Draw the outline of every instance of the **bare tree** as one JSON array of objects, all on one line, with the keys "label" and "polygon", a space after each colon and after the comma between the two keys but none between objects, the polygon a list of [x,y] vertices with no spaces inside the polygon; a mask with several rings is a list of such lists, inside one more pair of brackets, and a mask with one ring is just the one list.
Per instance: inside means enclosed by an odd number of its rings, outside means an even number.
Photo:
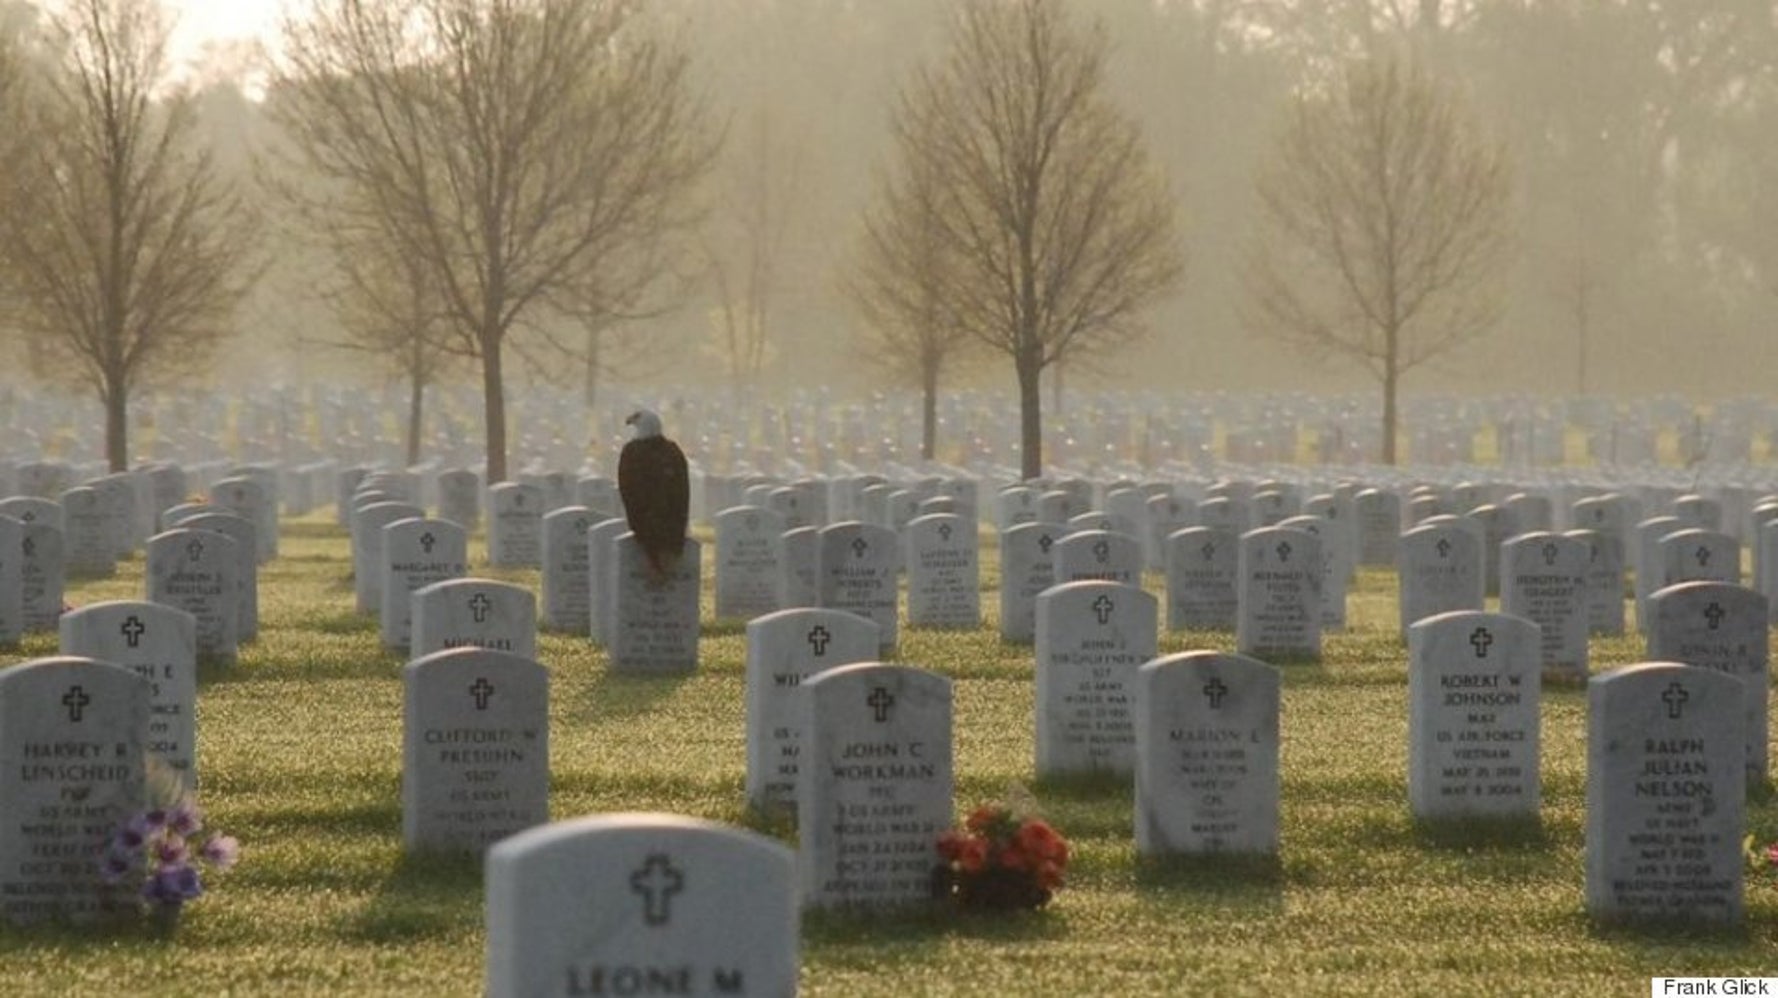
[{"label": "bare tree", "polygon": [[1182,267],[1174,226],[1174,203],[1160,169],[1151,162],[1137,126],[1109,103],[1102,90],[1107,45],[1101,28],[1082,32],[1070,24],[1060,0],[978,0],[965,7],[947,59],[921,72],[902,93],[892,128],[902,164],[933,176],[938,219],[950,256],[943,288],[945,312],[962,329],[1011,359],[1019,388],[1022,475],[1036,478],[1043,470],[1040,378],[1044,368],[1065,356],[1113,349],[1140,334],[1139,311],[1177,283]]},{"label": "bare tree", "polygon": [[1498,317],[1511,240],[1511,179],[1505,147],[1486,136],[1453,92],[1437,84],[1406,57],[1380,56],[1352,63],[1331,90],[1301,92],[1292,107],[1274,158],[1257,179],[1262,225],[1247,258],[1248,319],[1254,327],[1307,350],[1350,359],[1373,373],[1383,389],[1383,461],[1396,462],[1397,396],[1402,375],[1486,330]]},{"label": "bare tree", "polygon": [[860,338],[871,359],[899,380],[919,386],[923,395],[921,457],[929,461],[935,456],[938,388],[942,370],[975,342],[946,310],[945,281],[952,262],[941,219],[935,177],[917,161],[904,164],[900,176],[880,178],[875,202],[866,214],[856,257],[842,279],[842,288],[858,309],[866,324]]},{"label": "bare tree", "polygon": [[346,338],[321,340],[324,345],[365,353],[401,377],[407,383],[406,462],[411,466],[421,461],[425,388],[436,383],[454,359],[444,338],[445,318],[428,271],[420,262],[399,252],[389,240],[376,243],[361,241],[355,245],[335,245],[331,255],[336,277],[326,293]]},{"label": "bare tree", "polygon": [[626,253],[636,243],[691,224],[696,214],[690,194],[714,156],[699,106],[689,95],[682,52],[647,35],[630,3],[606,0],[319,0],[307,21],[289,23],[271,109],[297,147],[302,165],[328,181],[320,196],[304,203],[306,214],[328,226],[363,231],[387,230],[402,253],[420,263],[437,289],[454,336],[481,364],[489,479],[507,477],[503,349],[521,322]]},{"label": "bare tree", "polygon": [[254,222],[247,206],[194,137],[195,115],[189,95],[167,90],[167,27],[160,7],[151,0],[73,0],[49,18],[47,42],[59,59],[47,69],[26,113],[29,138],[8,181],[30,195],[0,202],[0,239],[16,320],[54,370],[84,381],[96,391],[106,413],[106,458],[113,471],[129,466],[128,402],[131,391],[156,374],[187,375],[227,331],[230,317],[254,274],[248,262]]},{"label": "bare tree", "polygon": [[767,364],[770,319],[779,284],[779,270],[796,203],[801,175],[799,143],[785,141],[768,110],[757,110],[740,144],[730,144],[731,164],[725,192],[703,247],[716,304],[712,316],[719,335],[719,347],[734,387],[741,388],[757,381]]}]

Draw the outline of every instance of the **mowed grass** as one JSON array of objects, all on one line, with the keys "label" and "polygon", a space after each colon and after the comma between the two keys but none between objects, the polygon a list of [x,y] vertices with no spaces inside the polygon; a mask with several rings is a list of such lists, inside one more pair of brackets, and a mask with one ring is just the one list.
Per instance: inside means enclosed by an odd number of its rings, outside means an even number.
[{"label": "mowed grass", "polygon": [[[1012,918],[810,915],[803,920],[802,991],[810,995],[1461,993],[1645,994],[1651,975],[1778,974],[1778,887],[1751,885],[1744,930],[1606,930],[1590,924],[1583,907],[1585,692],[1578,686],[1545,691],[1542,823],[1532,828],[1424,829],[1410,821],[1406,801],[1406,683],[1392,572],[1364,570],[1352,588],[1349,631],[1328,637],[1322,664],[1284,667],[1282,849],[1278,863],[1138,863],[1132,843],[1132,792],[1126,783],[1034,785],[1032,651],[997,640],[992,542],[983,535],[985,628],[971,633],[904,631],[897,659],[954,678],[958,811],[1024,785],[1075,847],[1068,885],[1046,911]],[[0,929],[0,995],[479,994],[484,945],[481,873],[477,861],[405,857],[400,840],[401,658],[380,649],[374,620],[354,615],[345,534],[322,517],[286,522],[280,559],[261,570],[261,634],[231,671],[203,675],[199,697],[201,796],[211,824],[241,838],[243,862],[189,908],[174,938],[49,928]],[[539,654],[551,671],[552,815],[657,809],[749,825],[744,799],[744,629],[727,621],[706,627],[698,673],[679,679],[622,679],[583,638],[545,634]],[[74,603],[141,596],[140,560],[122,564],[117,578],[70,587]],[[1164,634],[1161,651],[1233,648],[1231,633]],[[1749,808],[1750,831],[1778,839],[1778,803],[1761,790]],[[1594,671],[1638,659],[1635,638],[1594,643]],[[53,638],[38,635],[4,663],[55,652]],[[493,573],[535,587],[536,572]]]}]

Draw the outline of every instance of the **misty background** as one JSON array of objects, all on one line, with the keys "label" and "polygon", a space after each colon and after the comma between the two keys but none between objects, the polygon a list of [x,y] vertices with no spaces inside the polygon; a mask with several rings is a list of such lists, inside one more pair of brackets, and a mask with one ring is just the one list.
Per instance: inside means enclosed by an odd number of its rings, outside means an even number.
[{"label": "misty background", "polygon": [[[1407,394],[1686,394],[1701,402],[1763,390],[1763,375],[1775,359],[1770,317],[1778,284],[1778,34],[1771,5],[1737,0],[1333,3],[1280,0],[1095,0],[1070,5],[1076,23],[1099,22],[1111,40],[1110,96],[1139,123],[1179,202],[1186,280],[1150,312],[1145,341],[1062,369],[1069,387],[1180,390],[1371,392],[1366,372],[1252,334],[1239,319],[1241,247],[1255,224],[1253,178],[1268,155],[1291,94],[1378,45],[1411,44],[1508,146],[1516,195],[1516,256],[1505,313],[1496,328],[1407,378]],[[889,387],[882,372],[859,362],[860,318],[839,287],[835,266],[853,251],[874,178],[891,153],[887,127],[897,92],[916,67],[944,53],[955,8],[942,0],[655,0],[648,17],[687,44],[695,86],[725,131],[720,157],[704,187],[703,251],[674,264],[675,279],[645,317],[619,323],[598,360],[602,383],[716,387],[742,379],[766,394],[819,382],[849,393]],[[312,293],[314,247],[273,238],[268,269],[240,310],[239,331],[207,368],[210,385],[249,380],[379,385],[397,377],[354,354],[317,345],[339,337],[331,308]],[[219,148],[224,168],[249,180],[271,126],[254,99],[255,55],[243,44],[216,44],[201,50],[188,78],[201,88],[202,130]],[[725,343],[723,277],[755,264],[764,252],[762,345],[740,358]],[[537,348],[507,373],[512,391],[546,383],[572,389],[585,381],[585,359]],[[988,358],[946,373],[946,386],[1012,391],[1011,371]],[[40,371],[30,343],[11,338],[25,363],[11,377]],[[12,24],[32,18],[29,4],[5,4]],[[444,378],[474,382],[468,365]]]}]

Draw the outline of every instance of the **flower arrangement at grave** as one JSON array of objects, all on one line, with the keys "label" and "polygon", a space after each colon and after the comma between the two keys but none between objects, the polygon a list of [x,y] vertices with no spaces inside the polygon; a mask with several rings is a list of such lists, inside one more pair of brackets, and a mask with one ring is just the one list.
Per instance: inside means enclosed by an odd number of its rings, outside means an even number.
[{"label": "flower arrangement at grave", "polygon": [[106,885],[136,890],[139,910],[163,923],[175,923],[186,902],[203,895],[206,873],[219,873],[233,867],[239,856],[239,843],[234,837],[213,832],[204,835],[202,815],[194,797],[171,780],[171,792],[151,793],[151,797],[170,798],[126,819],[111,838],[100,870]]},{"label": "flower arrangement at grave", "polygon": [[971,813],[961,828],[950,828],[940,836],[937,845],[942,861],[933,871],[934,896],[964,908],[1000,910],[1041,908],[1063,885],[1070,850],[1066,839],[1044,820],[1003,804],[985,804]]}]

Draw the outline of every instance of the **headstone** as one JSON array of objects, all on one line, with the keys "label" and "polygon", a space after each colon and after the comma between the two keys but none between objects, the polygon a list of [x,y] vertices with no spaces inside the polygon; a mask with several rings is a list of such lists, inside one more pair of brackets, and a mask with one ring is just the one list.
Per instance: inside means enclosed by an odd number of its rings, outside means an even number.
[{"label": "headstone", "polygon": [[156,759],[177,775],[186,789],[196,788],[196,621],[189,613],[153,602],[111,601],[90,604],[61,616],[59,627],[59,650],[62,655],[91,659],[126,668],[149,682],[150,706],[145,749],[150,759]]},{"label": "headstone", "polygon": [[747,654],[746,667],[747,795],[751,805],[762,812],[788,809],[794,813],[802,740],[801,684],[815,674],[837,666],[874,661],[879,649],[875,625],[860,616],[844,611],[804,607],[778,611],[755,618],[747,624]]},{"label": "headstone", "polygon": [[137,896],[104,889],[100,868],[107,844],[120,825],[146,805],[144,752],[150,708],[149,682],[126,669],[82,658],[58,657],[31,661],[0,670],[0,802],[0,914],[15,925],[56,918],[83,922],[135,909]]},{"label": "headstone", "polygon": [[24,524],[20,534],[21,613],[26,633],[55,632],[64,604],[65,579],[62,530],[53,524],[38,522]]},{"label": "headstone", "polygon": [[1587,908],[1595,918],[1606,921],[1653,919],[1739,923],[1743,913],[1745,788],[1744,683],[1735,677],[1692,666],[1655,662],[1622,667],[1589,679],[1585,862]]},{"label": "headstone", "polygon": [[176,527],[149,538],[146,561],[147,600],[183,610],[195,618],[197,654],[224,663],[233,663],[239,644],[240,553],[235,541],[225,535],[209,531]]},{"label": "headstone", "polygon": [[625,533],[614,539],[616,554],[606,581],[613,596],[612,629],[606,636],[612,671],[619,673],[658,674],[691,672],[697,668],[699,640],[700,542],[688,537],[684,542],[681,558],[666,580],[654,581],[647,560],[633,534]]},{"label": "headstone", "polygon": [[1238,537],[1231,529],[1199,527],[1178,530],[1168,538],[1167,579],[1168,630],[1204,629],[1233,631],[1236,627],[1238,607],[1237,578],[1238,556]]},{"label": "headstone", "polygon": [[950,679],[909,666],[864,663],[831,668],[805,681],[798,797],[799,849],[797,855],[802,904],[815,907],[843,906],[865,908],[906,905],[930,899],[938,836],[951,824],[953,812],[952,697]]},{"label": "headstone", "polygon": [[0,647],[9,648],[17,646],[26,632],[24,601],[23,551],[24,525],[11,517],[0,516]]},{"label": "headstone", "polygon": [[1085,775],[1131,775],[1134,764],[1133,696],[1137,669],[1156,656],[1157,646],[1157,603],[1153,596],[1135,587],[1111,582],[1086,581],[1058,584],[1038,596],[1036,603],[1036,770],[1039,778]]},{"label": "headstone", "polygon": [[233,512],[215,511],[187,517],[179,523],[180,528],[209,531],[227,536],[234,541],[238,564],[236,576],[237,587],[238,637],[242,644],[257,638],[258,612],[258,566],[255,523]]},{"label": "headstone", "polygon": [[1687,581],[1711,581],[1735,584],[1740,583],[1740,551],[1738,542],[1732,536],[1715,531],[1695,528],[1676,531],[1662,536],[1657,543],[1660,558],[1656,563],[1664,573],[1650,591]]},{"label": "headstone", "polygon": [[407,650],[412,639],[413,594],[433,584],[463,577],[467,570],[467,539],[465,530],[452,520],[411,518],[396,521],[383,528],[382,550],[384,561],[379,615],[380,635],[385,648]]},{"label": "headstone", "polygon": [[820,529],[818,543],[818,602],[820,606],[853,612],[872,620],[879,628],[880,654],[887,654],[895,645],[898,635],[897,539],[894,532],[884,527],[854,522],[842,522]]},{"label": "headstone", "polygon": [[601,476],[583,476],[576,483],[576,499],[579,504],[585,506],[599,518],[608,518],[622,515],[624,511],[617,489],[617,484],[613,479]]},{"label": "headstone", "polygon": [[980,626],[981,620],[977,533],[972,522],[953,514],[929,514],[910,521],[905,529],[903,562],[907,573],[907,613],[910,626],[915,627],[972,630]]},{"label": "headstone", "polygon": [[590,632],[590,564],[586,532],[596,521],[591,511],[584,506],[570,505],[553,510],[542,518],[541,571],[541,624],[554,631],[583,635]]},{"label": "headstone", "polygon": [[407,849],[479,852],[505,837],[548,821],[549,771],[548,670],[529,658],[481,648],[461,648],[433,653],[409,662],[404,669],[403,759],[402,782],[403,842]]},{"label": "headstone", "polygon": [[1566,535],[1586,545],[1588,560],[1585,576],[1585,592],[1589,635],[1619,637],[1625,633],[1623,545],[1619,536],[1589,529],[1570,530]]},{"label": "headstone", "polygon": [[502,482],[489,488],[488,546],[490,565],[497,567],[539,567],[541,556],[541,518],[545,510],[542,492],[537,486],[513,482]]},{"label": "headstone", "polygon": [[1066,530],[1060,524],[1035,522],[1022,523],[1002,531],[999,537],[999,622],[1002,641],[1028,643],[1035,639],[1036,596],[1056,583],[1052,550]]},{"label": "headstone", "polygon": [[60,504],[63,512],[64,550],[64,564],[67,575],[83,578],[107,578],[115,573],[115,555],[102,500],[96,489],[82,486],[61,493]]},{"label": "headstone", "polygon": [[1767,597],[1748,588],[1721,582],[1685,582],[1659,590],[1650,595],[1647,646],[1647,660],[1676,662],[1733,676],[1744,685],[1747,779],[1752,783],[1763,783],[1768,775],[1769,631]]},{"label": "headstone", "polygon": [[1409,800],[1414,817],[1426,821],[1478,816],[1536,819],[1540,805],[1540,698],[1542,670],[1539,627],[1521,617],[1475,611],[1457,611],[1424,618],[1409,627]]},{"label": "headstone", "polygon": [[1280,521],[1278,527],[1302,530],[1316,537],[1321,554],[1320,620],[1323,630],[1344,630],[1346,621],[1346,595],[1347,581],[1351,576],[1351,569],[1339,539],[1340,529],[1330,521],[1315,515],[1299,515]]},{"label": "headstone", "polygon": [[513,584],[478,578],[462,578],[432,584],[413,593],[412,637],[409,658],[417,659],[441,650],[469,647],[506,651],[527,659],[536,660],[536,600],[529,590]]},{"label": "headstone", "polygon": [[1454,522],[1428,524],[1413,528],[1400,536],[1398,558],[1400,631],[1405,638],[1413,624],[1421,619],[1455,611],[1483,609],[1485,597],[1484,564],[1479,533]]},{"label": "headstone", "polygon": [[1319,659],[1321,652],[1320,591],[1322,572],[1318,538],[1304,531],[1289,528],[1267,527],[1245,533],[1239,539],[1237,579],[1240,590],[1236,635],[1238,652],[1258,658]]},{"label": "headstone", "polygon": [[608,645],[615,607],[616,594],[611,584],[612,571],[617,556],[615,542],[618,537],[629,533],[629,525],[623,517],[616,517],[594,523],[587,531],[589,632],[594,645]]},{"label": "headstone", "polygon": [[25,524],[42,524],[54,526],[59,530],[63,528],[63,511],[61,505],[53,500],[30,496],[14,496],[0,499],[0,515],[15,519]]},{"label": "headstone", "polygon": [[382,549],[384,527],[399,520],[424,518],[424,510],[411,502],[377,502],[355,510],[351,518],[352,547],[355,605],[358,613],[375,614],[380,612],[383,581],[383,570],[386,563]]},{"label": "headstone", "polygon": [[210,491],[211,502],[225,507],[254,525],[257,563],[263,564],[275,558],[278,552],[277,500],[269,485],[255,477],[236,476],[223,479],[213,484]]},{"label": "headstone", "polygon": [[777,610],[780,563],[778,554],[779,540],[785,529],[783,519],[779,514],[759,507],[739,506],[716,513],[715,616],[724,619],[750,619]]},{"label": "headstone", "polygon": [[1357,520],[1359,564],[1368,567],[1394,567],[1397,563],[1397,546],[1401,529],[1401,507],[1399,495],[1393,492],[1374,489],[1366,489],[1357,493],[1354,500]]},{"label": "headstone", "polygon": [[1520,535],[1503,544],[1501,555],[1501,613],[1529,620],[1540,628],[1542,666],[1546,674],[1579,681],[1588,676],[1588,611],[1586,576],[1590,548],[1578,540],[1554,533],[1534,532]]},{"label": "headstone", "polygon": [[1137,670],[1135,693],[1135,842],[1139,855],[1250,854],[1276,855],[1279,849],[1280,807],[1280,671],[1245,656],[1211,652],[1189,652],[1155,659]]},{"label": "headstone", "polygon": [[789,849],[765,836],[693,818],[661,814],[620,813],[584,817],[531,829],[500,842],[489,851],[486,869],[487,958],[484,992],[489,998],[528,998],[541,995],[794,995],[797,989],[799,924],[794,859]]},{"label": "headstone", "polygon": [[1104,581],[1140,587],[1143,560],[1140,542],[1132,535],[1114,530],[1077,530],[1054,542],[1052,553],[1055,563],[1055,583],[1060,584],[1078,581]]},{"label": "headstone", "polygon": [[1659,544],[1663,537],[1686,528],[1682,521],[1672,516],[1650,517],[1639,522],[1632,528],[1632,541],[1630,548],[1634,553],[1635,580],[1634,593],[1638,631],[1645,632],[1647,615],[1646,599],[1653,592],[1665,586],[1665,568]]},{"label": "headstone", "polygon": [[452,521],[462,527],[466,533],[472,532],[478,527],[480,518],[480,481],[475,472],[465,469],[451,469],[439,474],[437,484],[439,499],[438,509],[440,518]]},{"label": "headstone", "polygon": [[777,537],[775,548],[779,569],[776,591],[778,605],[784,608],[815,606],[819,601],[820,586],[819,582],[820,528],[807,527],[784,532]]}]

